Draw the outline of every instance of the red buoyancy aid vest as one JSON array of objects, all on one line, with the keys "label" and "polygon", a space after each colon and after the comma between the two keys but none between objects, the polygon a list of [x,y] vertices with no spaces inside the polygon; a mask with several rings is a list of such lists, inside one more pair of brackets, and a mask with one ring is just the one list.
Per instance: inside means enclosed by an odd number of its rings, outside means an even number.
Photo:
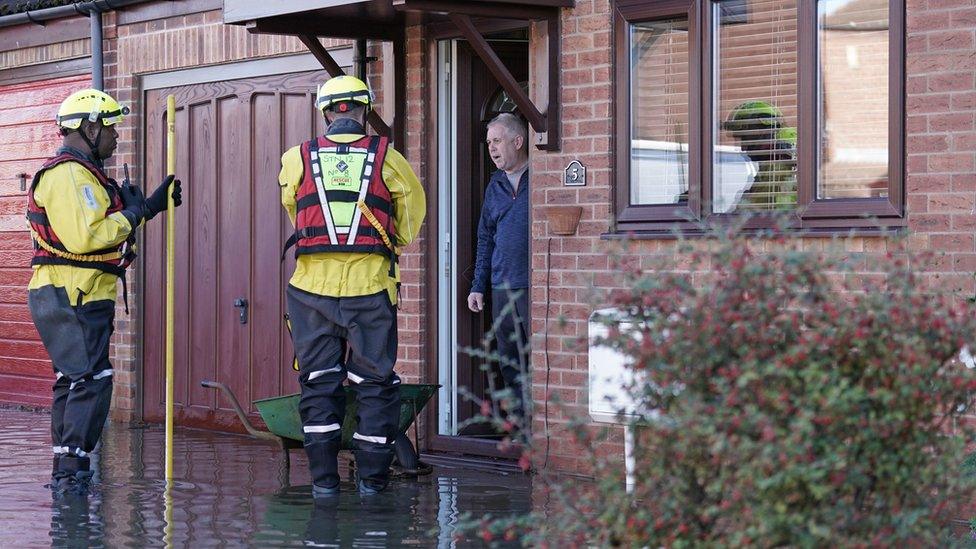
[{"label": "red buoyancy aid vest", "polygon": [[111,203],[106,212],[106,217],[123,209],[123,205],[117,183],[106,176],[103,170],[86,159],[63,149],[56,156],[48,160],[34,175],[28,197],[27,217],[32,231],[34,250],[31,265],[66,265],[100,270],[124,278],[125,269],[135,258],[135,237],[132,233],[125,241],[116,246],[96,251],[89,254],[76,254],[68,250],[51,227],[45,209],[37,205],[34,199],[34,192],[44,172],[64,162],[75,162],[80,164],[93,174],[108,194]]},{"label": "red buoyancy aid vest", "polygon": [[329,252],[353,252],[382,254],[391,258],[391,274],[397,256],[392,196],[382,177],[382,169],[389,142],[385,136],[366,136],[352,143],[336,143],[323,136],[301,144],[300,150],[303,166],[303,178],[296,194],[296,230],[285,246],[285,251],[297,244],[295,255]]}]

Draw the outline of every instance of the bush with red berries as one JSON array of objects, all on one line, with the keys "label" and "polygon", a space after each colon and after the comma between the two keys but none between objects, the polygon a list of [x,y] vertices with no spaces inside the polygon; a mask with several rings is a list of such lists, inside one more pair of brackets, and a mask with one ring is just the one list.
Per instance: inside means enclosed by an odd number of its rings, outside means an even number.
[{"label": "bush with red berries", "polygon": [[608,301],[620,314],[606,320],[610,335],[594,344],[611,346],[625,355],[641,382],[630,390],[645,415],[637,424],[636,485],[632,493],[625,492],[621,462],[598,458],[601,442],[583,417],[575,425],[576,442],[591,455],[596,482],[550,479],[548,508],[536,518],[519,521],[526,542],[551,546],[691,547],[703,546],[881,546],[938,544],[949,537],[951,519],[959,517],[973,495],[974,479],[960,472],[972,431],[966,421],[976,384],[976,372],[959,361],[961,349],[976,349],[976,310],[965,297],[943,290],[937,282],[918,273],[931,258],[901,250],[875,256],[837,251],[804,251],[797,240],[767,236],[763,238],[732,236],[681,246],[680,264],[647,273],[636,270],[623,274],[625,289],[608,293]]}]

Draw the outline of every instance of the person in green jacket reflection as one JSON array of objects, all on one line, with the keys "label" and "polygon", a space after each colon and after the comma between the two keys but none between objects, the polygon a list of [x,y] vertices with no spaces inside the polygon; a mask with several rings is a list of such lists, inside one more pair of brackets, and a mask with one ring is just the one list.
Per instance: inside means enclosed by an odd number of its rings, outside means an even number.
[{"label": "person in green jacket reflection", "polygon": [[738,105],[729,115],[721,127],[738,140],[742,151],[759,167],[750,187],[742,194],[735,208],[735,212],[754,212],[793,209],[797,203],[796,145],[797,135],[796,128],[786,126],[783,114],[777,107],[767,101],[751,100]]}]

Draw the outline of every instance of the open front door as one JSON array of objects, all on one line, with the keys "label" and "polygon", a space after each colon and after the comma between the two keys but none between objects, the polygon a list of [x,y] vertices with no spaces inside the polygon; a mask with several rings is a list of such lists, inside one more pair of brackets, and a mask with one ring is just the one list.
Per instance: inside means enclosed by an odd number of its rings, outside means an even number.
[{"label": "open front door", "polygon": [[[439,155],[441,162],[439,168],[438,245],[438,381],[442,386],[439,394],[435,435],[432,439],[432,449],[481,455],[503,455],[496,448],[500,435],[484,425],[464,426],[464,422],[478,414],[479,405],[466,394],[479,398],[487,395],[489,374],[496,377],[496,387],[501,387],[501,379],[496,367],[487,372],[482,369],[483,361],[463,351],[465,347],[480,348],[492,321],[489,304],[480,315],[470,312],[466,305],[474,275],[478,224],[486,185],[495,167],[488,155],[485,143],[487,123],[501,112],[516,112],[515,106],[484,64],[464,41],[443,41],[439,48]],[[492,48],[518,81],[526,88],[528,77],[528,41],[516,34],[503,40],[490,40]]]}]

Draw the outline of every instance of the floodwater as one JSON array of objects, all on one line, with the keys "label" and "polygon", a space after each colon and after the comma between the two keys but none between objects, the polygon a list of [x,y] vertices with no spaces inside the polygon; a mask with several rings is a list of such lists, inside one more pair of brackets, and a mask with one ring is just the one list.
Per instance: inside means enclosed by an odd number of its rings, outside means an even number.
[{"label": "floodwater", "polygon": [[437,464],[432,474],[414,479],[396,479],[388,491],[372,497],[360,497],[351,482],[343,481],[341,495],[328,504],[317,503],[312,499],[306,461],[302,450],[292,450],[290,475],[283,475],[281,450],[274,444],[245,437],[177,427],[174,444],[174,484],[167,499],[163,478],[164,436],[161,426],[135,428],[112,422],[106,428],[99,457],[93,461],[96,485],[91,496],[53,496],[49,488],[52,458],[48,414],[0,409],[0,547],[139,547],[156,546],[195,547],[401,547],[460,547],[481,545],[472,537],[455,538],[463,514],[506,516],[525,514],[531,508],[530,478],[517,472],[508,473],[465,465]]}]

